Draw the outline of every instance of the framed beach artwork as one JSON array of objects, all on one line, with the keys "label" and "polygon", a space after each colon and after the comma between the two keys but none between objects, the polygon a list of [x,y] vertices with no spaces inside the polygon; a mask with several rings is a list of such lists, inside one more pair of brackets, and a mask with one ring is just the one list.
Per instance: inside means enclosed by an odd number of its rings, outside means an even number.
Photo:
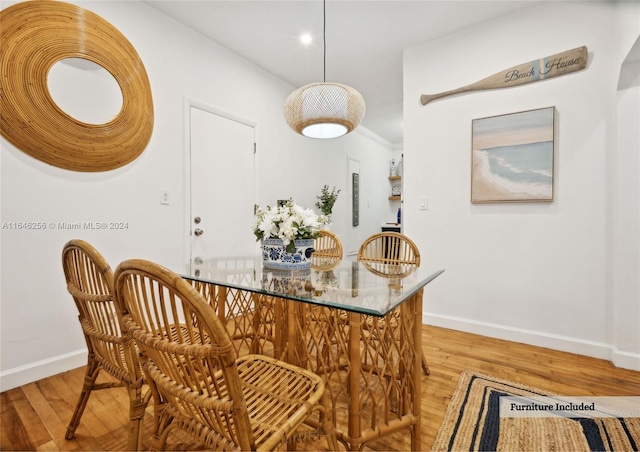
[{"label": "framed beach artwork", "polygon": [[472,160],[471,199],[472,203],[515,202],[553,202],[555,107],[539,109],[472,120]]}]

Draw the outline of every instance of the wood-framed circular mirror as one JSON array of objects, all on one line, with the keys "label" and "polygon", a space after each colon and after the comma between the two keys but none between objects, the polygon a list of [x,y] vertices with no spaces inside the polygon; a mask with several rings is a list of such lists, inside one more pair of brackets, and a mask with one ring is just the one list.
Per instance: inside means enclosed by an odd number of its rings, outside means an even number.
[{"label": "wood-framed circular mirror", "polygon": [[[0,11],[0,131],[7,140],[29,155],[54,166],[71,170],[89,172],[108,171],[128,164],[143,152],[151,137],[153,126],[153,105],[150,85],[146,71],[138,54],[127,38],[108,22],[88,10],[61,1],[41,0],[18,3]],[[102,124],[86,123],[71,116],[56,103],[50,93],[48,83],[49,70],[58,62],[69,58],[80,58],[99,65],[112,75],[122,92],[122,107],[115,117]]]}]

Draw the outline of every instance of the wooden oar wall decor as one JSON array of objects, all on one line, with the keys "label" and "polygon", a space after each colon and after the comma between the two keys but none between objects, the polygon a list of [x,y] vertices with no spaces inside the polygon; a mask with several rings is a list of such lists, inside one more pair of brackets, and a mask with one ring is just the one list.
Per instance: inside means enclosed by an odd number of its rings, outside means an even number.
[{"label": "wooden oar wall decor", "polygon": [[586,67],[588,55],[586,46],[576,48],[509,68],[479,81],[456,89],[434,94],[422,94],[420,98],[421,104],[425,105],[433,100],[452,95],[472,91],[506,88],[534,82],[582,70]]}]

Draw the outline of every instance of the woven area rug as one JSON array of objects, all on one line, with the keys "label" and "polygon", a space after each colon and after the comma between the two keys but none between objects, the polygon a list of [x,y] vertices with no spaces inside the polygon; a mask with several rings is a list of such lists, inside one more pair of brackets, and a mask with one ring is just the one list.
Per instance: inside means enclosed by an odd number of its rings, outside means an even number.
[{"label": "woven area rug", "polygon": [[500,417],[499,396],[557,396],[555,394],[470,371],[466,371],[461,374],[456,390],[453,395],[433,446],[432,451],[506,451],[510,452],[531,451],[637,451],[640,446],[640,418],[588,417]]}]

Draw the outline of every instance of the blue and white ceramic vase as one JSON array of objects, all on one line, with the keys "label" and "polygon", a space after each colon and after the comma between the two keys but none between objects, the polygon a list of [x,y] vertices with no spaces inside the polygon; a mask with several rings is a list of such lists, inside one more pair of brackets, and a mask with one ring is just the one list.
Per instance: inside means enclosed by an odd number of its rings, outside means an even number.
[{"label": "blue and white ceramic vase", "polygon": [[314,239],[295,240],[295,245],[296,249],[294,253],[288,253],[281,239],[262,239],[262,246],[263,267],[274,269],[289,270],[308,269],[311,265],[311,257],[314,250]]}]

